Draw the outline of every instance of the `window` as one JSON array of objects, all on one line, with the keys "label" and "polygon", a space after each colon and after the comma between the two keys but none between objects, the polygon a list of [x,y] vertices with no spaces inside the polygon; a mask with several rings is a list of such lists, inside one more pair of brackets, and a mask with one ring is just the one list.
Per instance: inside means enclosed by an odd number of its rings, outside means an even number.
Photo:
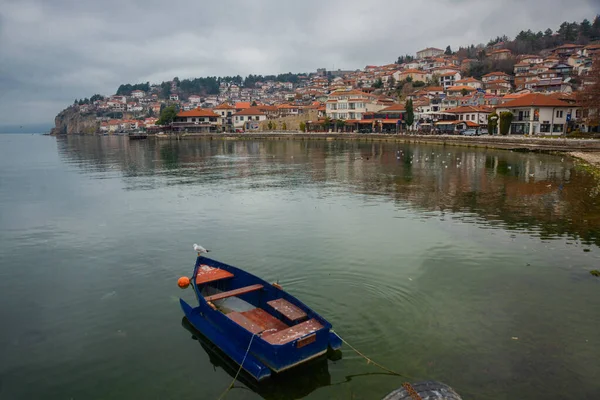
[{"label": "window", "polygon": [[577,119],[581,118],[581,110],[579,109],[577,109],[575,115]]},{"label": "window", "polygon": [[563,116],[563,111],[561,110],[557,111],[556,112],[556,118],[562,118]]},{"label": "window", "polygon": [[474,121],[476,120],[475,115],[474,113],[472,116],[471,114],[471,120]]},{"label": "window", "polygon": [[[564,133],[564,125],[562,124],[554,124],[553,127],[553,132],[557,133],[558,132],[562,133],[563,131]],[[562,111],[561,112],[562,114]]]},{"label": "window", "polygon": [[469,121],[470,119],[470,115],[467,114],[466,116],[466,120]]},{"label": "window", "polygon": [[550,131],[550,124],[541,124],[540,128],[540,132],[543,133],[549,133]]},{"label": "window", "polygon": [[192,118],[191,121],[191,122],[195,122],[196,120],[196,118]]}]

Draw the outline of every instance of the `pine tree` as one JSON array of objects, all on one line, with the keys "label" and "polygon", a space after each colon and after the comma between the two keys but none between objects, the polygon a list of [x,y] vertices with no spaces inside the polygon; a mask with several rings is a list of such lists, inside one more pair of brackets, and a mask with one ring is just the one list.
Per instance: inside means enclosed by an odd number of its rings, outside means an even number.
[{"label": "pine tree", "polygon": [[413,103],[411,99],[406,100],[405,108],[406,112],[405,121],[407,126],[409,127],[413,125],[414,121],[414,112]]}]

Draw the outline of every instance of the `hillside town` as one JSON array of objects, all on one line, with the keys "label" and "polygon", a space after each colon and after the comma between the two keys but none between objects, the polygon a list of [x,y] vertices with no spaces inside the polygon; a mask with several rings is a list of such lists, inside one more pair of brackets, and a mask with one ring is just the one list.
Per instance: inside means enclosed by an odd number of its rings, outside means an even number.
[{"label": "hillside town", "polygon": [[[74,103],[70,108],[82,115],[95,116],[98,132],[106,135],[127,133],[132,131],[200,133],[249,132],[269,130],[289,130],[368,133],[372,132],[393,133],[412,131],[423,133],[498,133],[498,116],[511,113],[507,134],[517,135],[562,135],[572,132],[598,132],[598,125],[589,124],[576,94],[592,84],[591,74],[594,58],[600,56],[600,42],[584,45],[569,43],[534,54],[514,54],[500,42],[478,50],[480,60],[460,57],[449,49],[427,48],[417,52],[415,56],[387,65],[368,65],[360,70],[318,70],[312,73],[298,74],[289,81],[266,80],[253,82],[250,88],[239,82],[219,81],[218,94],[184,93],[177,78],[169,82],[169,86],[148,85],[147,90],[136,89],[124,94],[95,97]],[[493,70],[477,78],[472,75],[472,63],[480,62],[482,57],[493,65],[501,65],[504,70]],[[171,118],[161,121],[161,114],[167,107],[175,110]]]}]

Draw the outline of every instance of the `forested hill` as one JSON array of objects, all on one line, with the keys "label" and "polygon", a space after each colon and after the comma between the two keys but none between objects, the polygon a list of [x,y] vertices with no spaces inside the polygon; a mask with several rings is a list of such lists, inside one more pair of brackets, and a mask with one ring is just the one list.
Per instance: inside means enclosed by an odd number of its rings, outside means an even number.
[{"label": "forested hill", "polygon": [[[244,78],[239,75],[235,76],[215,77],[205,77],[185,79],[174,78],[173,81],[177,87],[177,92],[185,98],[191,94],[208,95],[214,95],[219,93],[219,89],[221,82],[235,84],[241,87],[251,88],[255,87],[256,82],[261,82],[268,81],[297,83],[300,76],[305,74],[289,73],[275,75],[253,75],[251,74]],[[149,82],[137,84],[124,84],[120,85],[116,93],[118,95],[130,95],[133,90],[141,90],[148,92],[150,88]],[[159,86],[161,87],[160,98],[168,98],[172,88],[172,82],[162,82]]]},{"label": "forested hill", "polygon": [[[514,60],[491,61],[487,56],[489,49],[495,47],[509,49],[514,55],[527,54],[536,54],[559,46],[567,43],[586,44],[600,40],[600,17],[598,14],[591,23],[587,18],[580,22],[563,22],[555,32],[549,28],[544,31],[534,32],[530,29],[521,31],[513,40],[505,35],[490,40],[487,44],[472,44],[465,47],[460,47],[454,52],[449,45],[446,49],[446,54],[455,54],[459,60],[468,59],[474,59],[480,62],[472,65],[472,70],[467,72],[468,76],[479,77],[484,74],[495,70],[512,73]],[[159,98],[168,98],[175,82],[177,92],[185,98],[191,94],[208,95],[217,95],[222,82],[232,83],[244,88],[254,88],[257,82],[271,81],[297,83],[302,74],[290,73],[275,75],[248,75],[245,79],[241,76],[209,77],[182,79],[175,78],[172,82],[163,82],[159,85],[161,89],[159,93]],[[121,84],[116,93],[120,95],[130,95],[132,91],[137,90],[149,91],[151,85],[147,82],[135,84]],[[412,55],[398,57],[396,62],[400,64],[415,59]]]},{"label": "forested hill", "polygon": [[[513,40],[505,35],[492,39],[486,44],[471,45],[464,47],[459,47],[457,51],[453,51],[450,46],[446,47],[445,55],[454,55],[461,61],[465,59],[477,60],[471,64],[469,69],[464,75],[479,79],[485,74],[495,71],[501,71],[512,75],[516,59],[514,58],[499,60],[494,60],[487,56],[492,49],[509,49],[514,56],[526,54],[540,54],[568,43],[585,45],[591,43],[600,41],[600,15],[596,15],[592,22],[585,18],[581,23],[573,22],[563,22],[555,32],[549,28],[544,31],[534,32],[530,29],[521,31]],[[415,56],[409,55],[398,57],[396,63],[400,64],[414,60]]]}]

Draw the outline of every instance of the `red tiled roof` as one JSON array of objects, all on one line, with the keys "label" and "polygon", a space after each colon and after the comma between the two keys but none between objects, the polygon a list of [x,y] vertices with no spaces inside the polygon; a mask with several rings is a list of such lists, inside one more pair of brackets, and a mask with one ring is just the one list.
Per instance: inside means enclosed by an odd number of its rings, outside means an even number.
[{"label": "red tiled roof", "polygon": [[253,115],[251,116],[258,115],[265,115],[265,113],[258,108],[260,107],[251,107],[244,109],[234,114],[234,115],[238,116]]},{"label": "red tiled roof", "polygon": [[569,107],[570,105],[563,101],[547,95],[536,93],[524,95],[516,99],[503,104],[504,105],[496,106],[499,108],[505,108],[528,107],[532,106],[547,107]]},{"label": "red tiled roof", "polygon": [[397,112],[401,111],[405,111],[405,106],[402,104],[396,104],[392,105],[377,112],[381,113],[388,112],[393,112],[393,111]]},{"label": "red tiled roof", "polygon": [[470,86],[458,85],[460,86],[454,86],[450,87],[445,91],[454,92],[462,91],[463,89],[469,91],[474,91],[478,90]]},{"label": "red tiled roof", "polygon": [[197,108],[195,109],[181,112],[177,114],[177,117],[217,117],[219,116],[212,111],[213,110]]},{"label": "red tiled roof", "polygon": [[486,112],[491,113],[492,111],[491,109],[486,107],[468,106],[460,106],[462,107],[458,107],[451,109],[446,110],[445,112],[450,113],[465,113],[482,112]]},{"label": "red tiled roof", "polygon": [[437,91],[441,92],[443,91],[443,87],[441,86],[434,86],[430,87],[427,87],[423,89],[424,91],[429,92]]},{"label": "red tiled roof", "polygon": [[246,109],[251,107],[251,103],[249,102],[237,102],[235,106],[236,109]]},{"label": "red tiled roof", "polygon": [[213,109],[216,110],[221,110],[234,109],[236,108],[227,103],[223,103]]},{"label": "red tiled roof", "polygon": [[498,76],[507,76],[509,75],[503,72],[492,72],[485,75],[483,75],[483,77]]}]

